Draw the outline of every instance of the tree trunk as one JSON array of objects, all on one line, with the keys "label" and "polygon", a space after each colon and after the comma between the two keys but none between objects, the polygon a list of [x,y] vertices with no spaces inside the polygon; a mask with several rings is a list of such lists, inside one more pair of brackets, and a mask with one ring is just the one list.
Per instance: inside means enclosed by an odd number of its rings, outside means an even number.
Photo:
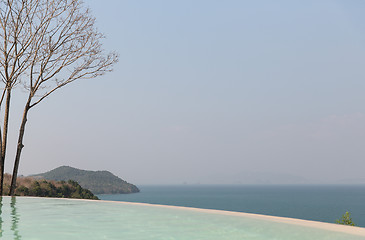
[{"label": "tree trunk", "polygon": [[22,121],[20,128],[18,140],[16,155],[14,163],[13,173],[12,175],[12,179],[10,187],[9,196],[14,196],[16,185],[17,176],[20,159],[21,153],[24,146],[23,144],[23,140],[25,129],[25,124],[26,126],[28,112],[30,108],[30,99],[28,99],[28,103],[26,105],[24,109]]},{"label": "tree trunk", "polygon": [[[1,156],[1,153],[0,156],[0,178],[2,182],[1,181],[1,185],[0,187],[1,193],[0,198],[1,198],[3,191],[3,187],[4,171],[4,160]],[[1,130],[0,128],[0,150],[2,147],[1,131]]]},{"label": "tree trunk", "polygon": [[0,196],[2,196],[3,192],[3,186],[4,172],[5,160],[7,141],[8,128],[9,112],[10,107],[11,89],[9,88],[8,87],[7,92],[6,101],[4,117],[3,134],[3,136],[1,144],[0,166]]}]

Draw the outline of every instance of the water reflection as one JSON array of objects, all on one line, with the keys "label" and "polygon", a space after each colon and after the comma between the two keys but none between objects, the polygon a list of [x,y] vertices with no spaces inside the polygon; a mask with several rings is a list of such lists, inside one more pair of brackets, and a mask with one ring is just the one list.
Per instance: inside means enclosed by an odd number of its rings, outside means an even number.
[{"label": "water reflection", "polygon": [[11,222],[12,220],[11,230],[13,231],[14,239],[16,240],[20,240],[21,238],[20,233],[19,235],[18,225],[20,217],[18,213],[17,214],[16,203],[16,197],[12,197],[11,200],[10,207],[11,205]]},{"label": "water reflection", "polygon": [[3,198],[4,197],[0,196],[0,239],[3,235],[3,223],[2,214]]}]

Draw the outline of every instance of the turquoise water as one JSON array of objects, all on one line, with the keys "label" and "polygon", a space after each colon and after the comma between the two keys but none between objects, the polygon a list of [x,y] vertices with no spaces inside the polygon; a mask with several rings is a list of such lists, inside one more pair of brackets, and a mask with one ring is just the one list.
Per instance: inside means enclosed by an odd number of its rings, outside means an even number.
[{"label": "turquoise water", "polygon": [[120,201],[140,202],[170,205],[234,211],[295,218],[319,221],[332,223],[339,218],[347,211],[351,212],[353,220],[358,226],[365,227],[365,186],[257,186],[207,186],[201,185],[199,186],[139,186],[142,192],[137,194],[109,195],[99,195],[101,199]]},{"label": "turquoise water", "polygon": [[201,212],[194,210],[181,209],[153,206],[135,205],[111,202],[73,200],[61,199],[29,198],[17,198],[3,197],[1,204],[0,239],[35,239],[39,240],[48,239],[56,240],[61,239],[99,239],[152,240],[269,240],[314,240],[355,240],[364,239],[364,237],[328,231],[319,229],[255,219],[249,217],[233,216],[209,212]]}]

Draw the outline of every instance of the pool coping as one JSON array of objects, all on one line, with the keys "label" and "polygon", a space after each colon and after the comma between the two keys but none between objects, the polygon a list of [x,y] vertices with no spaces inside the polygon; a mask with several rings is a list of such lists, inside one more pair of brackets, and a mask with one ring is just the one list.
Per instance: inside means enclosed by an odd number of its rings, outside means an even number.
[{"label": "pool coping", "polygon": [[[224,210],[206,209],[190,207],[177,206],[145,203],[133,202],[120,201],[104,200],[76,199],[70,198],[52,198],[44,197],[22,196],[17,196],[17,198],[25,198],[48,199],[55,199],[62,200],[79,201],[100,202],[117,204],[132,205],[146,206],[166,208],[186,210],[198,212],[210,213],[223,215],[247,217],[255,219],[271,221],[280,223],[284,223],[294,225],[308,227],[325,230],[348,234],[353,235],[361,236],[365,237],[365,228],[361,227],[354,226],[350,226],[338,224],[307,220],[293,218],[273,216],[267,215],[250,213],[229,211]],[[5,197],[10,197],[8,196],[2,196]]]}]

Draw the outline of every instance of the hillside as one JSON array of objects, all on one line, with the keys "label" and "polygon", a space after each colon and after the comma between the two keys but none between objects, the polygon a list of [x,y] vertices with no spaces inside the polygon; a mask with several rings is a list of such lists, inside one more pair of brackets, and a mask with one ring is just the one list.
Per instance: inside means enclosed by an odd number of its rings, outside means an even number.
[{"label": "hillside", "polygon": [[91,171],[83,170],[67,166],[62,166],[47,172],[39,174],[33,175],[31,176],[40,179],[60,181],[64,181],[73,180],[77,182],[84,188],[88,189],[95,194],[110,194],[131,193],[135,193],[140,191],[136,186],[125,181],[114,175],[108,171]]},{"label": "hillside", "polygon": [[[99,200],[90,190],[82,188],[77,182],[70,180],[66,182],[64,181],[42,180],[38,180],[32,177],[17,177],[17,186],[15,190],[15,196],[27,196],[48,197],[65,198],[69,198],[88,199]],[[11,174],[4,174],[4,195],[8,195],[10,186],[11,178]]]}]

